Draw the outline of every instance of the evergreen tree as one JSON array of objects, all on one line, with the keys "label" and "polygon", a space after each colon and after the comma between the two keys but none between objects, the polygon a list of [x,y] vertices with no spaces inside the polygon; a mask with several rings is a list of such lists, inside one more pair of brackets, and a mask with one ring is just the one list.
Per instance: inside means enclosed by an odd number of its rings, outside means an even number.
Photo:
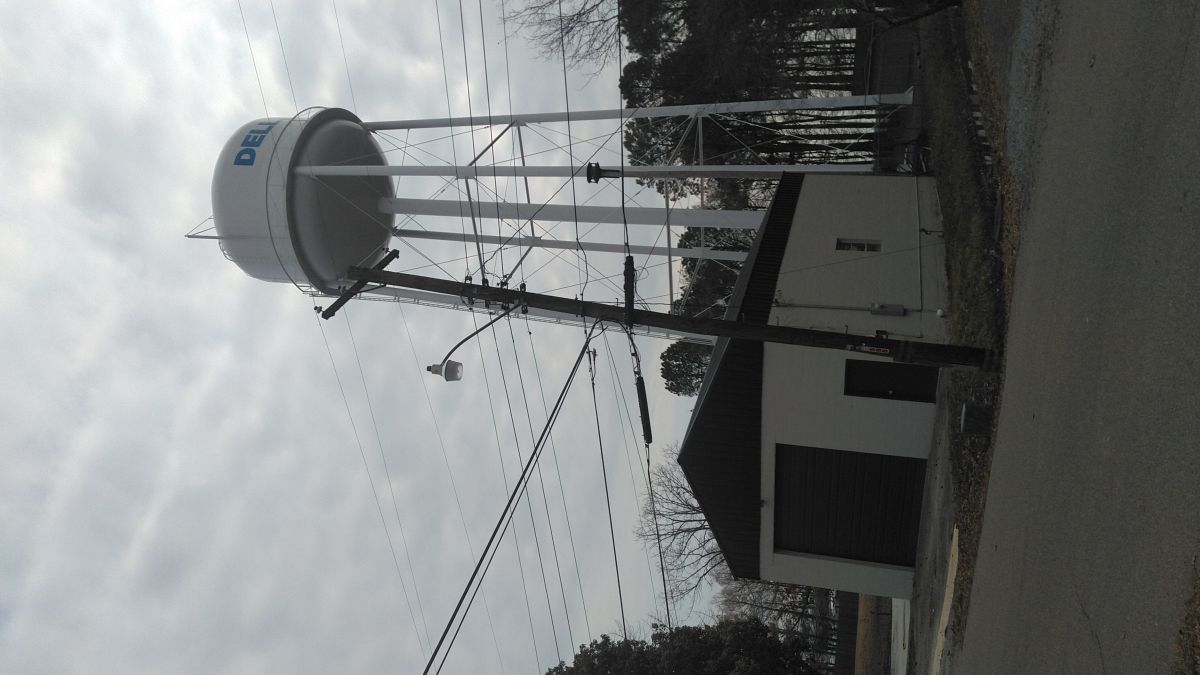
[{"label": "evergreen tree", "polygon": [[697,396],[711,357],[712,347],[708,345],[682,341],[677,341],[668,347],[662,354],[660,371],[667,389],[671,393],[682,396]]},{"label": "evergreen tree", "polygon": [[685,673],[692,675],[806,675],[818,672],[810,664],[810,657],[804,640],[795,634],[775,632],[760,621],[752,619],[733,619],[706,626],[681,626],[671,630],[656,625],[649,642],[636,639],[616,640],[607,635],[582,646],[570,665],[563,663],[547,671],[547,675],[664,675],[668,673]]}]

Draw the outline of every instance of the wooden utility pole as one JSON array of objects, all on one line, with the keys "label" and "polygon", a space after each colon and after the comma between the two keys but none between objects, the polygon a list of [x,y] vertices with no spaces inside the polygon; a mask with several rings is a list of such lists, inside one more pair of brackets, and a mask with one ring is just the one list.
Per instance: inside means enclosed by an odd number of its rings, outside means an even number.
[{"label": "wooden utility pole", "polygon": [[687,317],[638,309],[630,309],[599,303],[526,292],[520,289],[494,287],[369,268],[351,267],[347,276],[358,283],[321,315],[329,319],[345,301],[365,283],[404,287],[464,298],[467,302],[481,301],[538,308],[621,324],[643,325],[678,332],[704,334],[721,337],[867,353],[891,358],[897,361],[936,366],[963,366],[990,369],[998,367],[998,354],[993,350],[964,346],[919,342],[771,325],[748,324],[736,321]]}]

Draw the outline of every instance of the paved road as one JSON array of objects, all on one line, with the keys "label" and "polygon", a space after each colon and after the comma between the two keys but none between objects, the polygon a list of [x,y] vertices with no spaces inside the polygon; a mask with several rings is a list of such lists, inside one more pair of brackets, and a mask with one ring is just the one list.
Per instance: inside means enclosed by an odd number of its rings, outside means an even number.
[{"label": "paved road", "polygon": [[[1200,549],[1200,34],[1198,1],[1058,0],[1058,14],[1030,12],[1037,2],[1023,0],[1025,26],[1013,38],[1053,37],[1040,79],[1012,82],[1037,94],[1008,106],[1026,115],[1029,193],[1008,341],[1007,377],[980,552],[962,650],[952,658],[952,673],[1168,673],[1195,555]],[[1014,72],[1028,73],[1014,53]]]}]

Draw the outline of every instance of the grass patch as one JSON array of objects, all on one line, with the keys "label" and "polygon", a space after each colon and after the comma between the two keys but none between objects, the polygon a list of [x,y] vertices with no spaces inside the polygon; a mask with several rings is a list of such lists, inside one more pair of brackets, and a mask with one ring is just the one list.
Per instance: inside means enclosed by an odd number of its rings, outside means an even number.
[{"label": "grass patch", "polygon": [[[945,238],[952,342],[1002,350],[1010,295],[1006,290],[1007,259],[1015,259],[1015,247],[1007,252],[1002,243],[1006,234],[997,204],[997,176],[984,156],[993,150],[980,139],[974,113],[988,111],[981,97],[972,97],[966,27],[959,11],[945,11],[924,21],[920,27],[920,39],[926,137],[931,147],[931,167],[937,178]],[[951,372],[947,403],[952,421],[950,459],[954,499],[955,522],[959,530],[958,563],[949,623],[953,641],[960,641],[966,618],[983,519],[994,439],[994,410],[998,407],[1002,381],[998,374],[962,370]],[[957,413],[965,403],[985,411],[981,427],[966,433],[959,430]]]},{"label": "grass patch", "polygon": [[973,115],[979,108],[973,104],[968,81],[962,23],[957,12],[944,12],[927,20],[920,30],[926,136],[931,147],[931,165],[937,180],[945,233],[951,316],[951,339],[956,343],[998,348],[1003,336],[1004,316],[1001,259],[996,237],[996,194],[995,177],[983,158],[989,149],[979,142]]},{"label": "grass patch", "polygon": [[1017,254],[1020,241],[1020,226],[1027,186],[1023,186],[1021,177],[1015,174],[1008,156],[1007,122],[1005,112],[1008,108],[1008,92],[1001,78],[1009,69],[1000,67],[1011,58],[1011,54],[995,54],[1002,47],[1001,43],[1013,30],[1011,12],[994,6],[984,7],[981,0],[965,0],[963,7],[966,48],[974,65],[972,75],[981,94],[979,102],[983,124],[997,151],[995,157],[995,173],[998,186],[996,212],[1000,220],[998,229],[1002,279],[1008,280],[1003,289],[1004,310],[1006,314],[1011,304]]}]

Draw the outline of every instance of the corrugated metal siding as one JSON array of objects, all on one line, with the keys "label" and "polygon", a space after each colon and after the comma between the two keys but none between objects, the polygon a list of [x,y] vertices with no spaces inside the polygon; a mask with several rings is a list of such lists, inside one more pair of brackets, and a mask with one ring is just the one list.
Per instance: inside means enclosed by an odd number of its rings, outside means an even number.
[{"label": "corrugated metal siding", "polygon": [[[717,343],[678,459],[733,574],[742,578],[758,578],[761,495],[761,413],[763,346],[761,342],[721,339]],[[726,319],[762,324],[767,323],[775,292],[775,286],[803,180],[803,174],[785,174],[779,183],[774,200],[735,287]]]},{"label": "corrugated metal siding", "polygon": [[925,474],[925,459],[778,444],[776,448],[775,479],[775,546],[779,549],[896,565],[914,566]]}]

